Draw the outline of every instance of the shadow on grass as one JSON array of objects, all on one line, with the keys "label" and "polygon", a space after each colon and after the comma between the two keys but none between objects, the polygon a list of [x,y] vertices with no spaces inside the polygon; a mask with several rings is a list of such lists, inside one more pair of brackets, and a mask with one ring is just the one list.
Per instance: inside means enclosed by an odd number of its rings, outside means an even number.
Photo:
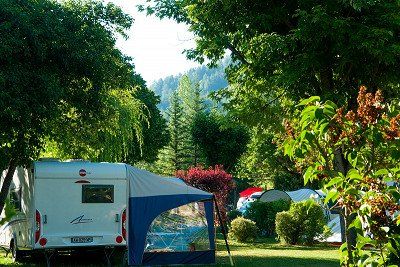
[{"label": "shadow on grass", "polygon": [[[300,267],[304,266],[323,267],[339,267],[339,257],[337,248],[321,244],[314,246],[290,246],[282,245],[272,238],[267,238],[258,240],[250,244],[234,242],[229,242],[233,257],[237,267],[267,267],[271,266],[278,267]],[[70,255],[57,255],[52,261],[52,266],[70,267],[91,266],[106,266],[105,262],[104,253],[89,253]],[[23,263],[17,264],[12,264],[10,258],[4,260],[4,254],[0,253],[0,266],[31,267],[39,267],[46,266],[44,255],[39,255],[36,257],[26,259]],[[217,265],[202,265],[205,266],[230,266],[229,259],[227,255],[224,241],[220,239],[217,242]],[[118,257],[114,257],[114,262],[112,266],[121,266],[122,258]]]},{"label": "shadow on grass", "polygon": [[[334,246],[323,243],[318,243],[311,246],[301,245],[288,245],[279,243],[275,239],[271,238],[265,238],[263,239],[259,239],[254,242],[248,243],[241,243],[230,240],[228,243],[231,249],[234,250],[248,249],[249,247],[253,248],[262,249],[285,250],[300,250],[304,251],[323,250],[329,251],[336,250],[339,248]],[[218,240],[217,245],[218,250],[225,250],[226,248],[224,241]]]},{"label": "shadow on grass", "polygon": [[[82,254],[62,255],[57,255],[51,259],[51,266],[69,267],[90,266],[88,267],[101,266],[107,266],[105,257],[103,253],[80,253]],[[11,258],[5,259],[5,263],[2,262],[2,259],[0,259],[0,266],[14,267],[47,267],[45,258],[43,254],[39,254],[32,257],[26,257],[19,263],[12,263]],[[114,257],[112,266],[122,266],[122,257]],[[0,257],[5,256],[5,254],[0,254]]]},{"label": "shadow on grass", "polygon": [[[317,259],[313,258],[293,257],[280,257],[276,256],[262,257],[258,257],[252,256],[235,256],[233,257],[236,267],[260,267],[264,266],[266,267],[270,266],[277,267],[306,267],[310,266],[317,267],[339,267],[340,265],[338,261],[333,259]],[[217,266],[230,266],[229,262],[229,258],[226,256],[218,256]]]}]

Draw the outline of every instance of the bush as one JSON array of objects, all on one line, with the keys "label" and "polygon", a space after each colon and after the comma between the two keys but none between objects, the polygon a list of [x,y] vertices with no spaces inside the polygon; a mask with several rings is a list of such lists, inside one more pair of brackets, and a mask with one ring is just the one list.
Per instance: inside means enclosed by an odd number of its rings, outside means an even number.
[{"label": "bush", "polygon": [[230,223],[235,219],[242,216],[242,213],[240,211],[236,210],[232,210],[227,213],[228,222]]},{"label": "bush", "polygon": [[244,217],[251,220],[255,222],[259,230],[260,236],[275,236],[275,222],[277,212],[287,211],[290,207],[290,202],[283,200],[279,200],[272,202],[266,202],[256,201],[251,203],[249,207],[244,214]]},{"label": "bush", "polygon": [[226,172],[221,165],[216,165],[216,166],[205,169],[201,166],[193,167],[189,168],[187,171],[181,170],[176,171],[176,177],[183,179],[186,183],[192,186],[197,188],[214,194],[221,213],[222,219],[226,223],[226,207],[228,195],[231,190],[235,188],[235,184],[232,178],[232,175]]},{"label": "bush", "polygon": [[254,241],[257,236],[257,228],[256,223],[248,219],[246,219],[242,217],[238,217],[231,222],[231,226],[230,231],[228,237],[236,240],[242,242]]},{"label": "bush", "polygon": [[324,229],[325,221],[323,210],[319,205],[312,200],[309,200],[291,204],[289,211],[278,213],[276,217],[276,232],[281,242],[292,244],[297,244],[301,243],[308,244],[312,244],[315,238],[323,233]]}]

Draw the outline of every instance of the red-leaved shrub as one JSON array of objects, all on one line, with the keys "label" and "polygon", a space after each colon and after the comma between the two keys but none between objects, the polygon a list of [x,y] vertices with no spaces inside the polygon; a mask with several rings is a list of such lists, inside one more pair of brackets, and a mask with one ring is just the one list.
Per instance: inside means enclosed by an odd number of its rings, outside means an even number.
[{"label": "red-leaved shrub", "polygon": [[205,169],[201,166],[189,168],[187,171],[180,170],[176,172],[176,176],[184,180],[188,184],[199,189],[215,194],[216,201],[220,209],[221,215],[223,220],[226,221],[226,204],[229,193],[235,186],[232,175],[224,171],[223,166],[217,164],[214,168],[212,167]]}]

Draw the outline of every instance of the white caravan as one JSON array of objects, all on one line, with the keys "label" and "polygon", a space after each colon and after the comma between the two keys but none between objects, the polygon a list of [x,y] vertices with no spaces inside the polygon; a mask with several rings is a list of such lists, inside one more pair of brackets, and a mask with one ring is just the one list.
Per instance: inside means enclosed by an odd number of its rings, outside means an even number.
[{"label": "white caravan", "polygon": [[[127,173],[125,164],[99,163],[93,163],[86,161],[75,161],[63,162],[49,159],[33,163],[31,169],[17,168],[10,189],[10,199],[18,211],[16,215],[8,222],[0,227],[0,246],[11,251],[14,259],[18,260],[22,254],[38,250],[44,251],[49,265],[49,260],[53,252],[80,249],[93,249],[100,248],[105,249],[107,261],[114,248],[125,248],[126,243],[125,238],[126,232],[125,225],[126,215]],[[4,179],[5,172],[1,178]]]}]

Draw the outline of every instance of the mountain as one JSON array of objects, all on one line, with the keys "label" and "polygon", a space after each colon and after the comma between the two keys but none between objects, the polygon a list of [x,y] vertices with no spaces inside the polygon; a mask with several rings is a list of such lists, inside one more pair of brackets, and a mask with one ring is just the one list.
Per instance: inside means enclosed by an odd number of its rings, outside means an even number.
[{"label": "mountain", "polygon": [[208,94],[215,91],[228,86],[228,83],[225,77],[225,73],[224,68],[229,64],[229,59],[224,59],[218,67],[214,68],[209,68],[206,66],[202,66],[188,70],[186,73],[166,77],[158,80],[149,86],[161,99],[161,103],[158,105],[161,110],[166,110],[169,105],[169,100],[171,93],[178,89],[179,81],[184,74],[188,75],[192,82],[198,82],[203,95],[204,96],[208,96]]}]

